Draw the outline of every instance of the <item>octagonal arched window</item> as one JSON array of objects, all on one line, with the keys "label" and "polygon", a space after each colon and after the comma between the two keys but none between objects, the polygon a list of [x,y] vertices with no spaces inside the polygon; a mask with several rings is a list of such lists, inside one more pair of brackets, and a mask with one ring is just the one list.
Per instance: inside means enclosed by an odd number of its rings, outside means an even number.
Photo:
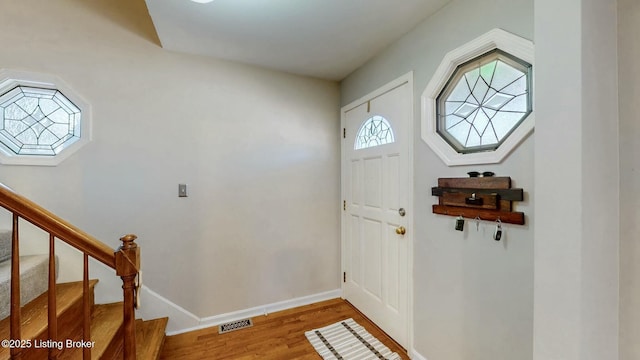
[{"label": "octagonal arched window", "polygon": [[534,51],[532,42],[499,29],[495,29],[447,53],[422,94],[422,138],[447,165],[485,164],[500,162],[530,134],[534,128],[532,81],[533,55]]},{"label": "octagonal arched window", "polygon": [[497,149],[531,112],[532,105],[530,88],[531,78],[531,64],[499,50],[495,49],[458,66],[436,100],[436,113],[437,131],[458,153],[466,153],[493,150]]},{"label": "octagonal arched window", "polygon": [[[16,73],[9,73],[3,72],[5,78],[0,80],[0,162],[4,164],[33,165],[55,165],[71,154],[89,140],[89,127],[88,116],[85,116],[88,106],[76,96],[58,80],[53,82],[26,80],[32,74]],[[44,75],[34,75],[40,78],[47,77]]]},{"label": "octagonal arched window", "polygon": [[58,90],[22,86],[18,86],[0,96],[0,142],[18,155],[35,155],[54,156],[80,139],[81,127],[81,110]]}]

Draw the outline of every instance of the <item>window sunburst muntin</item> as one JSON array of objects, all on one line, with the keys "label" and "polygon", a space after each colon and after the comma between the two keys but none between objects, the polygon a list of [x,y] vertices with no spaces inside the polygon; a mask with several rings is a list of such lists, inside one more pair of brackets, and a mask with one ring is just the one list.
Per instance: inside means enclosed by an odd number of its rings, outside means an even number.
[{"label": "window sunburst muntin", "polygon": [[355,150],[364,149],[387,144],[395,142],[393,130],[387,119],[379,115],[375,115],[366,120],[361,126],[356,136],[354,147]]}]

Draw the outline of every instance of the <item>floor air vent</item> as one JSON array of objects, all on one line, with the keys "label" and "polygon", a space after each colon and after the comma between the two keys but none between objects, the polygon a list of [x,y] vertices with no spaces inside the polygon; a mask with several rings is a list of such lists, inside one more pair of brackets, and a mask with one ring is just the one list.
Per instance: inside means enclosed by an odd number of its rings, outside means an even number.
[{"label": "floor air vent", "polygon": [[250,327],[253,326],[252,320],[250,319],[242,319],[244,320],[240,320],[223,324],[219,325],[219,334],[221,334]]}]

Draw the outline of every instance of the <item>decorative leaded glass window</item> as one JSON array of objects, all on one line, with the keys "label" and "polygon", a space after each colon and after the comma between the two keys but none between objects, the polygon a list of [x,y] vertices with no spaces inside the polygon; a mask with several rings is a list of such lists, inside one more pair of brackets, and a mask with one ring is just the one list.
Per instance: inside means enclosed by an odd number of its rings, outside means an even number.
[{"label": "decorative leaded glass window", "polygon": [[393,131],[388,121],[382,116],[377,115],[366,120],[360,128],[356,137],[354,148],[355,150],[368,148],[382,145],[395,142]]},{"label": "decorative leaded glass window", "polygon": [[457,67],[446,85],[436,100],[437,131],[446,141],[460,153],[495,150],[531,112],[531,64],[496,49]]},{"label": "decorative leaded glass window", "polygon": [[0,70],[0,163],[20,165],[56,165],[90,141],[90,106],[79,97],[58,78],[50,75],[4,70]]},{"label": "decorative leaded glass window", "polygon": [[53,156],[80,139],[81,110],[58,90],[22,86],[18,86],[0,96],[0,142],[17,155],[34,155]]},{"label": "decorative leaded glass window", "polygon": [[444,163],[449,166],[499,163],[533,132],[535,124],[535,115],[533,111],[532,77],[534,62],[534,46],[531,41],[500,29],[494,29],[446,53],[423,92],[421,98],[421,137]]}]

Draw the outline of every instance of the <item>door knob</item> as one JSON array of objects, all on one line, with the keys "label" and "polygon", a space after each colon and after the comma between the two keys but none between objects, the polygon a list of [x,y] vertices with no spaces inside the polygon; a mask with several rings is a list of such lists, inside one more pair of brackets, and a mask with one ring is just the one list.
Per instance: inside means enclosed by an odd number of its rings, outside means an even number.
[{"label": "door knob", "polygon": [[406,232],[406,230],[404,226],[399,226],[401,227],[396,228],[396,233],[400,235],[404,235]]}]

